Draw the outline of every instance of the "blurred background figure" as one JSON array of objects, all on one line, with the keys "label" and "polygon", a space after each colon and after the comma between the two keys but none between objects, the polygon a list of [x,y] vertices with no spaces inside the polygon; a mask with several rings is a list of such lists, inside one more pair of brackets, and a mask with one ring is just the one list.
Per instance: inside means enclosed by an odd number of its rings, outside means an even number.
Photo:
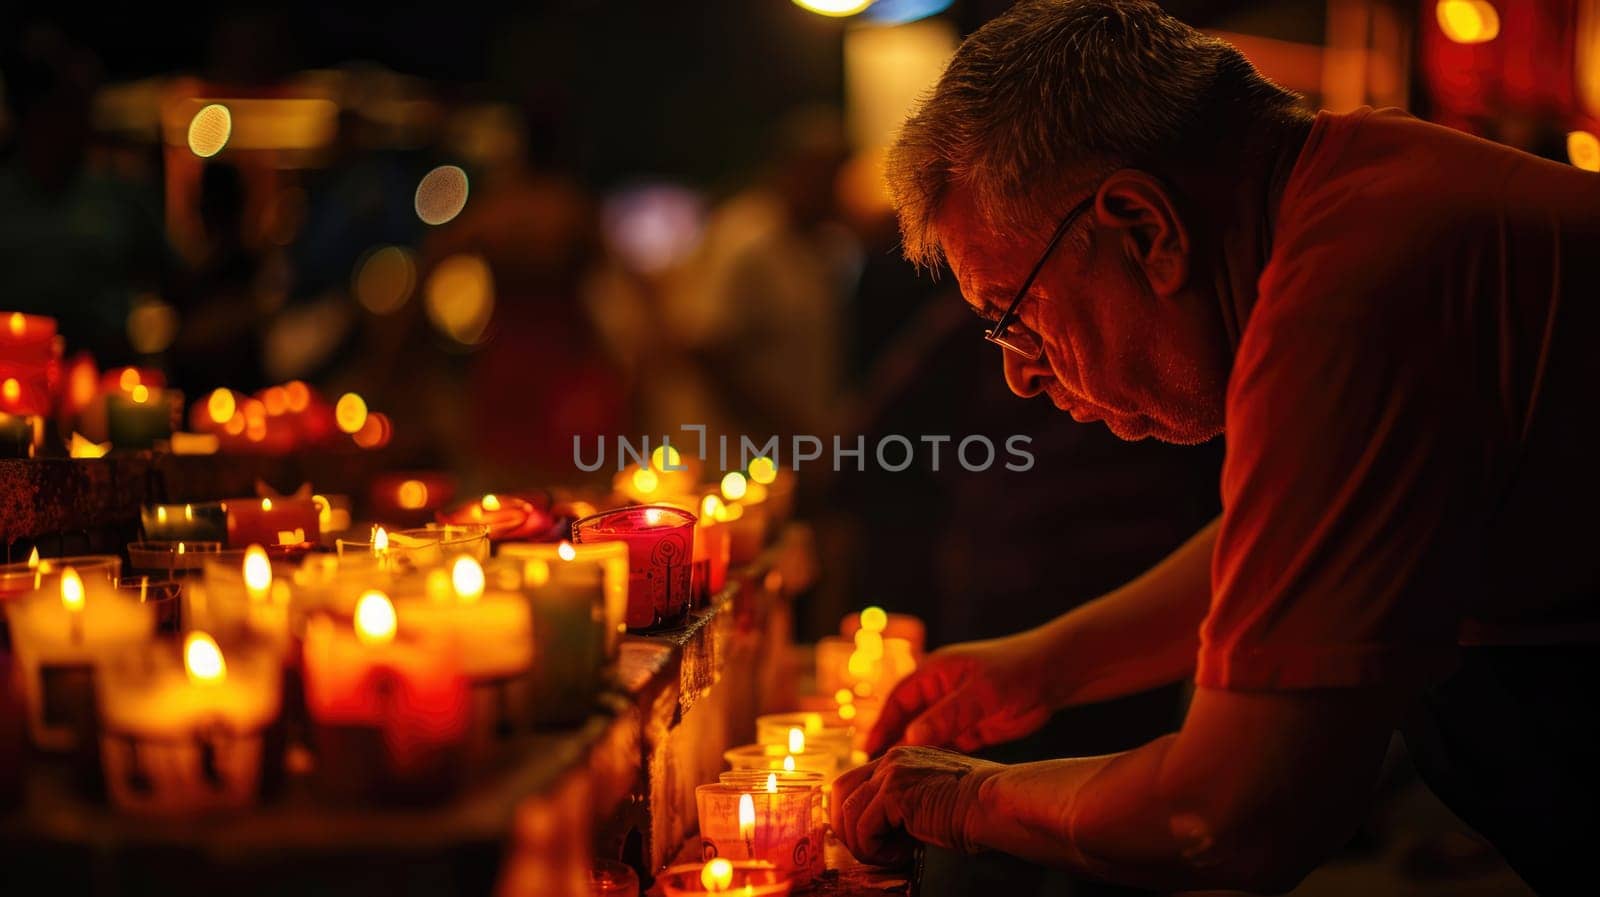
[{"label": "blurred background figure", "polygon": [[680,396],[679,422],[708,424],[712,433],[749,436],[759,444],[771,435],[811,434],[827,440],[839,426],[845,343],[846,297],[859,272],[859,251],[848,231],[836,222],[833,184],[848,152],[837,112],[807,107],[790,114],[779,129],[777,143],[760,179],[721,203],[712,213],[699,252],[669,301],[671,333],[699,363],[704,387],[698,396]]}]

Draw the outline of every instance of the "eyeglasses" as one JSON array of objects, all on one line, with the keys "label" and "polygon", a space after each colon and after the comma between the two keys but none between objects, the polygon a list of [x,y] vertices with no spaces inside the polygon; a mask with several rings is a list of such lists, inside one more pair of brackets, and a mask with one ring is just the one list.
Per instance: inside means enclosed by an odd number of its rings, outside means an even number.
[{"label": "eyeglasses", "polygon": [[1037,360],[1043,355],[1043,342],[1039,336],[1016,320],[1017,309],[1039,274],[1074,221],[1092,206],[1094,198],[1093,193],[1067,212],[1051,236],[1043,253],[1024,280],[1008,307],[985,333],[985,339],[1029,360]]}]

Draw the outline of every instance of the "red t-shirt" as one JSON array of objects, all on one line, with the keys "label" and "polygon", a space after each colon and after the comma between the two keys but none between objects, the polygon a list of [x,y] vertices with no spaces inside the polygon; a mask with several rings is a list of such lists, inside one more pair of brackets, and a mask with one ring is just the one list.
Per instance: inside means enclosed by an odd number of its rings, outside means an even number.
[{"label": "red t-shirt", "polygon": [[1224,514],[1212,567],[1213,601],[1201,631],[1197,684],[1238,690],[1424,684],[1451,671],[1458,643],[1587,640],[1600,616],[1600,400],[1600,177],[1414,119],[1398,111],[1319,114],[1283,192],[1270,258],[1242,336],[1226,398],[1227,455],[1221,482]]}]

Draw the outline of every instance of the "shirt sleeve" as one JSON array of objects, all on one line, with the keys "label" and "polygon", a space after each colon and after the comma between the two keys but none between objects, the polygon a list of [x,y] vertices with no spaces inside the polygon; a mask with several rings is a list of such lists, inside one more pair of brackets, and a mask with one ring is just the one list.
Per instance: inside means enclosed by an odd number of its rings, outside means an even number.
[{"label": "shirt sleeve", "polygon": [[[1212,605],[1202,627],[1196,679],[1199,686],[1238,690],[1278,690],[1379,685],[1412,688],[1447,673],[1454,666],[1459,609],[1470,578],[1476,468],[1466,371],[1452,365],[1439,322],[1401,308],[1427,309],[1427,302],[1385,303],[1381,276],[1313,277],[1305,265],[1299,284],[1263,284],[1263,298],[1241,344],[1229,386],[1227,417],[1228,448],[1222,479],[1224,514],[1212,566]],[[1273,287],[1315,291],[1293,303],[1268,300]]]}]

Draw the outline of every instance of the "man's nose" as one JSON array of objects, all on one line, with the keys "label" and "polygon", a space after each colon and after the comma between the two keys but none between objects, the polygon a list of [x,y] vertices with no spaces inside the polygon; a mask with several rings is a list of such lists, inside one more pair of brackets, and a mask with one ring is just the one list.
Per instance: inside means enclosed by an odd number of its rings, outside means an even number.
[{"label": "man's nose", "polygon": [[1014,352],[1002,349],[1003,366],[1006,382],[1013,393],[1023,398],[1031,398],[1043,392],[1048,378],[1052,374],[1042,355],[1039,360],[1029,360]]}]

